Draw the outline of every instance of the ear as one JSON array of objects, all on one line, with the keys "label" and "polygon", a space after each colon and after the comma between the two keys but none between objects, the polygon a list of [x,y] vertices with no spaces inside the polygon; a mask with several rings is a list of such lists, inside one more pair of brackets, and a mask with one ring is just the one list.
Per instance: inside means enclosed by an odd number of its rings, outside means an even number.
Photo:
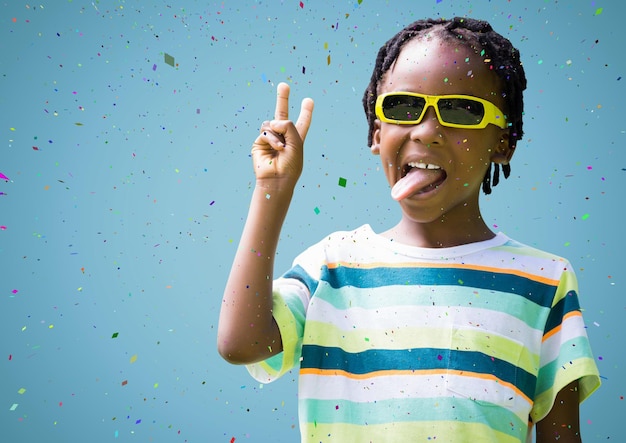
[{"label": "ear", "polygon": [[380,155],[380,138],[381,140],[380,132],[381,124],[380,120],[376,119],[374,122],[374,126],[372,140],[372,144],[370,148],[373,155]]},{"label": "ear", "polygon": [[513,156],[514,150],[510,146],[509,141],[510,139],[509,130],[505,128],[500,134],[499,144],[497,146],[491,158],[492,162],[500,164],[508,164]]}]

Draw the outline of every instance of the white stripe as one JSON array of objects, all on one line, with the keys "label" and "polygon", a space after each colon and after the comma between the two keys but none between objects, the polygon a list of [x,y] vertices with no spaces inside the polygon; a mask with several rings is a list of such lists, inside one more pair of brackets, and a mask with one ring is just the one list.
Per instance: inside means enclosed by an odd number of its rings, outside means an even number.
[{"label": "white stripe", "polygon": [[[482,331],[488,331],[529,345],[533,343],[540,345],[543,335],[543,331],[531,328],[526,323],[515,317],[501,312],[475,308],[439,306],[397,306],[383,307],[376,309],[352,308],[348,310],[338,310],[329,303],[320,299],[312,299],[306,320],[324,323],[331,323],[339,329],[345,331],[378,329],[391,331],[400,328],[416,327],[425,328],[448,329],[450,334],[453,326],[461,329],[476,328]],[[538,348],[531,348],[531,353],[538,353]]]}]

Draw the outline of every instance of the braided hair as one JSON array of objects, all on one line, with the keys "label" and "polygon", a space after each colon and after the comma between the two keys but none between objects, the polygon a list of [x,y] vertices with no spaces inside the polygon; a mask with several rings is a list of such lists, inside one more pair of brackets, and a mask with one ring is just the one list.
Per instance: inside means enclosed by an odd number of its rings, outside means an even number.
[{"label": "braided hair", "polygon": [[[518,140],[522,139],[523,93],[527,83],[525,74],[518,50],[512,46],[510,41],[495,31],[488,22],[469,18],[456,17],[452,19],[429,19],[419,20],[407,26],[388,41],[380,48],[369,84],[363,96],[363,105],[369,126],[368,145],[372,145],[376,117],[375,112],[375,104],[378,96],[379,86],[385,74],[395,62],[405,44],[417,36],[422,36],[432,31],[445,41],[461,42],[479,52],[489,64],[489,68],[502,80],[504,98],[509,129],[509,145],[511,150],[515,149]],[[491,163],[483,180],[483,192],[490,195],[492,185],[496,186],[499,181],[500,165],[496,163],[492,180]],[[503,175],[506,179],[510,174],[510,164],[502,164]]]}]

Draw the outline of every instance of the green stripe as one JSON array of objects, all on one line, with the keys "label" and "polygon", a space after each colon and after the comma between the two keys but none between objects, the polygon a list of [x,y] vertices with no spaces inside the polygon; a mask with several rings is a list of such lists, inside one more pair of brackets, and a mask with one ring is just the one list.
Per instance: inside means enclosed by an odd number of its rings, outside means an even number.
[{"label": "green stripe", "polygon": [[498,432],[507,435],[521,438],[526,436],[527,422],[522,420],[513,412],[508,409],[492,404],[478,403],[470,399],[446,397],[423,399],[393,399],[374,402],[361,403],[344,400],[301,400],[302,420],[309,423],[326,424],[348,424],[365,426],[396,423],[419,422],[433,422],[434,428],[438,427],[436,422],[454,417],[454,421],[469,424],[473,423],[485,425]]}]

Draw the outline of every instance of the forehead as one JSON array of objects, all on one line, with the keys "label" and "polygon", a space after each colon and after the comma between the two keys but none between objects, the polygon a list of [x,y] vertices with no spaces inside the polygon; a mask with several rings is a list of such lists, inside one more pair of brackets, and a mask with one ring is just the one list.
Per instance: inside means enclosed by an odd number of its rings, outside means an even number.
[{"label": "forehead", "polygon": [[396,60],[383,77],[380,93],[405,90],[433,95],[450,94],[467,94],[493,100],[494,96],[501,97],[502,93],[502,88],[500,80],[494,72],[490,70],[491,63],[487,56],[481,48],[472,48],[466,43],[445,40],[431,34],[417,37],[405,44]]}]

